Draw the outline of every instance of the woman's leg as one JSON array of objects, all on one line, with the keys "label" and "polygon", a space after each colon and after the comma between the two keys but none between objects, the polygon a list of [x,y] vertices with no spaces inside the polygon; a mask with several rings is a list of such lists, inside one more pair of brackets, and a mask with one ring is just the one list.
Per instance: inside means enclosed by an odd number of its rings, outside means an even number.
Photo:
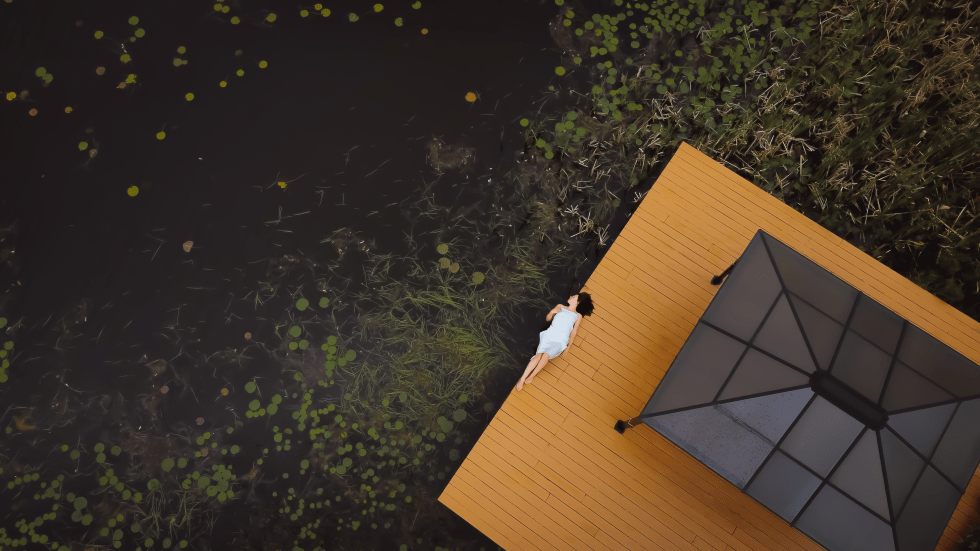
[{"label": "woman's leg", "polygon": [[536,366],[532,372],[525,378],[524,383],[529,384],[535,375],[542,370],[549,361],[551,357],[546,353],[542,353],[543,358]]},{"label": "woman's leg", "polygon": [[533,371],[536,366],[543,358],[547,354],[543,353],[538,353],[531,359],[525,371],[520,380],[517,384],[516,389],[521,390],[528,375]]}]

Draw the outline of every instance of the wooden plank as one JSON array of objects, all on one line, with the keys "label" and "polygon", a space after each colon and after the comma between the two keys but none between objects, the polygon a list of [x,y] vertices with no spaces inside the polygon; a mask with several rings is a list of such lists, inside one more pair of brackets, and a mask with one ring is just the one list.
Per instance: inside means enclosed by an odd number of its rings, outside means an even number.
[{"label": "wooden plank", "polygon": [[[700,171],[706,176],[714,177],[720,185],[712,187],[713,191],[723,194],[729,204],[734,203],[745,209],[750,209],[755,217],[767,220],[784,232],[769,231],[775,235],[786,232],[810,233],[812,238],[836,245],[831,256],[822,260],[832,262],[846,255],[851,270],[837,274],[883,304],[896,303],[921,304],[917,317],[921,316],[922,322],[931,327],[927,330],[945,332],[956,344],[950,345],[975,361],[980,361],[980,330],[970,318],[920,288],[895,272],[850,245],[841,246],[841,238],[831,239],[825,235],[831,233],[770,195],[765,210],[759,200],[769,195],[733,173],[724,174],[715,161],[695,163],[678,163],[678,170]],[[878,283],[877,287],[888,288],[882,295],[885,300],[879,300],[873,293],[876,287],[869,287],[870,292],[848,280],[848,276],[858,275],[854,270],[863,273],[867,281]],[[964,327],[975,327],[964,334]],[[956,324],[949,324],[950,319],[956,319]]]},{"label": "wooden plank", "polygon": [[[583,287],[596,300],[596,312],[582,322],[576,342],[545,368],[525,390],[510,394],[439,500],[507,549],[568,548],[727,551],[816,551],[823,548],[648,426],[640,425],[621,436],[611,429],[615,422],[640,413],[718,289],[707,282],[736,259],[760,227],[920,327],[969,357],[980,349],[980,324],[959,315],[948,315],[951,309],[814,223],[684,143]],[[937,549],[948,551],[978,515],[979,469],[949,522]]]},{"label": "wooden plank", "polygon": [[[465,462],[461,469],[465,469],[475,477],[470,483],[475,487],[482,486],[498,495],[509,503],[517,506],[535,526],[537,533],[558,545],[573,549],[590,549],[598,551],[606,548],[600,544],[587,532],[580,527],[568,522],[560,522],[555,513],[544,501],[537,498],[529,491],[518,484],[510,484],[496,476],[503,476],[495,466],[491,471],[485,471],[471,462]],[[490,481],[496,482],[491,486]]]}]

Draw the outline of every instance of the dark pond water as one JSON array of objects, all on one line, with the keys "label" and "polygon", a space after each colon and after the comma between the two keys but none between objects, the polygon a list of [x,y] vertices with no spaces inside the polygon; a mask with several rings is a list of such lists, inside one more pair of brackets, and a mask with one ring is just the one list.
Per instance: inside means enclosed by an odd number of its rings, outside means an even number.
[{"label": "dark pond water", "polygon": [[[372,255],[408,255],[437,245],[460,219],[484,219],[486,234],[470,235],[471,250],[492,255],[497,244],[489,230],[506,193],[492,184],[525,146],[518,120],[537,110],[559,54],[546,27],[557,12],[554,3],[527,1],[388,3],[377,14],[370,3],[331,3],[326,18],[309,6],[248,2],[138,2],[60,3],[15,1],[0,4],[0,88],[17,96],[2,102],[0,144],[2,278],[6,379],[1,383],[0,544],[57,548],[225,548],[304,549],[493,548],[494,544],[434,500],[447,480],[518,375],[488,383],[477,421],[448,434],[388,435],[393,469],[344,474],[345,460],[386,442],[335,419],[345,387],[321,366],[349,361],[366,343],[349,340],[356,316],[353,296],[364,283],[365,260]],[[517,357],[532,351],[540,322],[527,307],[526,321],[512,322],[503,338]],[[446,159],[453,146],[472,148],[467,164],[436,173],[430,158]],[[549,285],[565,293],[585,276],[558,270]],[[424,197],[448,209],[449,217],[426,218]],[[430,470],[398,469],[414,463],[417,448]],[[298,342],[287,333],[293,325],[304,332]],[[392,278],[410,270],[396,261]]]}]

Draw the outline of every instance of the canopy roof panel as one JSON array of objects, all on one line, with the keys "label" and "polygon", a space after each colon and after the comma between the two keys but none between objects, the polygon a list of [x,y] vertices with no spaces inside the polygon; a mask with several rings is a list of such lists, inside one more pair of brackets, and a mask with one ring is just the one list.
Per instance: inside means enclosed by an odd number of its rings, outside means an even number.
[{"label": "canopy roof panel", "polygon": [[830,551],[869,549],[920,551],[934,549],[980,461],[980,366],[970,360],[767,233],[759,229],[702,316],[642,412],[643,421]]}]

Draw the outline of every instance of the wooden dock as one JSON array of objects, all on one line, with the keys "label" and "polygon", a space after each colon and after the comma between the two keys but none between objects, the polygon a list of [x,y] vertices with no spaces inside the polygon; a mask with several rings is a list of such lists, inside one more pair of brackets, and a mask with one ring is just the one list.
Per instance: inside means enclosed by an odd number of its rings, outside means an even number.
[{"label": "wooden dock", "polygon": [[[512,391],[439,500],[506,550],[644,550],[759,551],[770,550],[815,551],[823,548],[645,424],[620,435],[613,430],[614,422],[638,415],[719,287],[710,286],[709,279],[733,263],[760,227],[975,362],[980,362],[980,325],[684,142],[584,286],[594,299],[596,312],[582,321],[576,343],[538,375],[522,392]],[[936,549],[950,550],[976,518],[980,485],[976,473]]]}]

